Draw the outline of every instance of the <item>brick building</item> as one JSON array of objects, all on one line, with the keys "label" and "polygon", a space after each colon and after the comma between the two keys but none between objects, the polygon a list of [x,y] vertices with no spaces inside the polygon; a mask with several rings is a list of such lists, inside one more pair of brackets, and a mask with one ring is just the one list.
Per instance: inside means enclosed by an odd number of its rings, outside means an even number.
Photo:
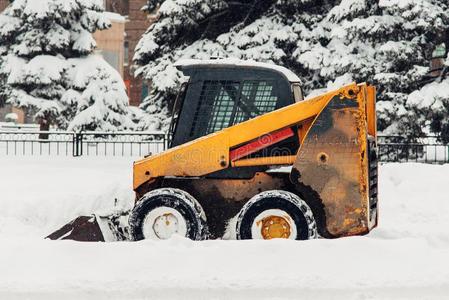
[{"label": "brick building", "polygon": [[134,55],[134,50],[142,35],[150,25],[151,21],[148,17],[146,12],[142,11],[142,8],[147,4],[147,0],[104,0],[106,10],[120,14],[127,17],[127,21],[125,27],[124,56],[124,79],[127,86],[130,100],[130,104],[136,106],[140,104],[143,98],[145,98],[148,93],[148,84],[140,79],[133,76],[134,70],[132,67],[132,59]]},{"label": "brick building", "polygon": [[8,6],[9,2],[8,0],[0,0],[0,11],[2,11]]},{"label": "brick building", "polygon": [[120,15],[115,13],[107,12],[106,15],[109,19],[111,23],[111,27],[108,29],[95,32],[93,36],[96,41],[98,51],[108,63],[118,71],[123,78],[124,74],[125,56],[125,50],[124,46],[125,40],[125,27],[127,22],[126,18]]},{"label": "brick building", "polygon": [[444,67],[444,65],[447,55],[447,51],[446,46],[443,42],[442,44],[436,46],[433,52],[432,53],[430,67],[430,76],[433,77],[437,77],[441,75],[443,71]]}]

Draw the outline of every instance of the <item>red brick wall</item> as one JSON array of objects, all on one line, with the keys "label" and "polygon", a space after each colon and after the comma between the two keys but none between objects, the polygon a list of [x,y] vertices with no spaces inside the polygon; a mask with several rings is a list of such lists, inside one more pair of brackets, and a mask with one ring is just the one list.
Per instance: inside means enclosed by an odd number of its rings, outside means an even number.
[{"label": "red brick wall", "polygon": [[125,16],[128,16],[128,21],[125,26],[126,35],[125,40],[128,45],[128,57],[125,57],[124,79],[128,88],[131,105],[137,106],[141,103],[142,87],[142,80],[133,77],[134,70],[132,67],[132,59],[134,55],[134,50],[143,33],[146,31],[149,26],[151,21],[147,17],[147,13],[141,10],[143,6],[147,4],[147,0],[106,0],[106,10],[118,13]]},{"label": "red brick wall", "polygon": [[7,0],[0,0],[0,11],[2,11],[9,5],[9,1]]},{"label": "red brick wall", "polygon": [[150,22],[147,17],[147,13],[140,10],[147,2],[147,0],[130,0],[129,3],[129,13],[128,17],[129,21],[126,25],[125,30],[127,35],[126,40],[129,46],[128,65],[125,69],[125,80],[129,80],[130,84],[129,94],[130,98],[130,104],[136,106],[141,103],[142,87],[142,80],[134,78],[133,74],[134,70],[132,67],[132,59],[134,55],[134,50],[143,33],[146,31],[150,24]]},{"label": "red brick wall", "polygon": [[130,0],[107,0],[105,2],[105,8],[107,11],[119,13],[124,16],[128,15],[128,4]]}]

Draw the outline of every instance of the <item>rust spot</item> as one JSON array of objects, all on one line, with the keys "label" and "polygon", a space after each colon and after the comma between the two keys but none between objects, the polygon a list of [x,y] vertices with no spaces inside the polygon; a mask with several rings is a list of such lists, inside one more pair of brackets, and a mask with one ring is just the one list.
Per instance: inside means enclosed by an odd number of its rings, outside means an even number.
[{"label": "rust spot", "polygon": [[327,163],[328,159],[329,158],[327,154],[323,152],[322,152],[318,154],[318,161],[324,164],[325,163]]},{"label": "rust spot", "polygon": [[350,227],[354,224],[354,220],[352,219],[344,219],[343,225],[346,227]]},{"label": "rust spot", "polygon": [[[356,94],[349,96],[349,90],[341,95],[344,99],[335,99],[325,109],[315,122],[324,125],[311,127],[308,137],[304,140],[294,166],[302,176],[297,179],[300,186],[308,186],[318,194],[324,208],[326,225],[329,234],[335,237],[348,235],[354,232],[361,232],[367,230],[363,222],[367,207],[366,178],[367,171],[366,162],[366,155],[360,156],[366,149],[366,142],[364,108]],[[357,99],[358,105],[354,105],[353,98]],[[332,160],[328,159],[332,156]]]}]

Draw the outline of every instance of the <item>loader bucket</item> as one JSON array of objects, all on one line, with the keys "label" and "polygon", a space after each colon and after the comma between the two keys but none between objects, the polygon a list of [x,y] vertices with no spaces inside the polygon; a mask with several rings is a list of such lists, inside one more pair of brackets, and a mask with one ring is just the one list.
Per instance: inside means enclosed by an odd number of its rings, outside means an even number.
[{"label": "loader bucket", "polygon": [[71,240],[87,242],[104,242],[105,240],[102,232],[94,214],[90,216],[82,216],[78,217],[46,237],[49,239],[54,240]]},{"label": "loader bucket", "polygon": [[85,242],[109,242],[129,240],[128,224],[127,220],[128,212],[127,212],[105,216],[92,215],[88,216],[80,216],[65,225],[48,236],[46,238],[53,240],[71,240]]}]

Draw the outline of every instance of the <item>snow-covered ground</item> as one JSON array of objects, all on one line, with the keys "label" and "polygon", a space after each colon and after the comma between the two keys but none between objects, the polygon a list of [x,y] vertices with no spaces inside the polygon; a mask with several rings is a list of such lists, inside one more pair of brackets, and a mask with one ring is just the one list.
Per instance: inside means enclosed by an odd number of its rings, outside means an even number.
[{"label": "snow-covered ground", "polygon": [[316,240],[304,242],[283,240],[265,241],[216,241],[194,242],[179,238],[161,242],[78,243],[71,241],[49,241],[42,238],[77,215],[131,207],[133,200],[131,185],[131,160],[122,158],[96,158],[0,157],[0,299],[30,298],[47,299],[125,299],[145,298],[154,299],[250,299],[447,299],[449,292],[449,205],[447,193],[449,182],[449,165],[438,166],[419,164],[387,164],[380,168],[380,226],[367,236],[328,240]]}]

